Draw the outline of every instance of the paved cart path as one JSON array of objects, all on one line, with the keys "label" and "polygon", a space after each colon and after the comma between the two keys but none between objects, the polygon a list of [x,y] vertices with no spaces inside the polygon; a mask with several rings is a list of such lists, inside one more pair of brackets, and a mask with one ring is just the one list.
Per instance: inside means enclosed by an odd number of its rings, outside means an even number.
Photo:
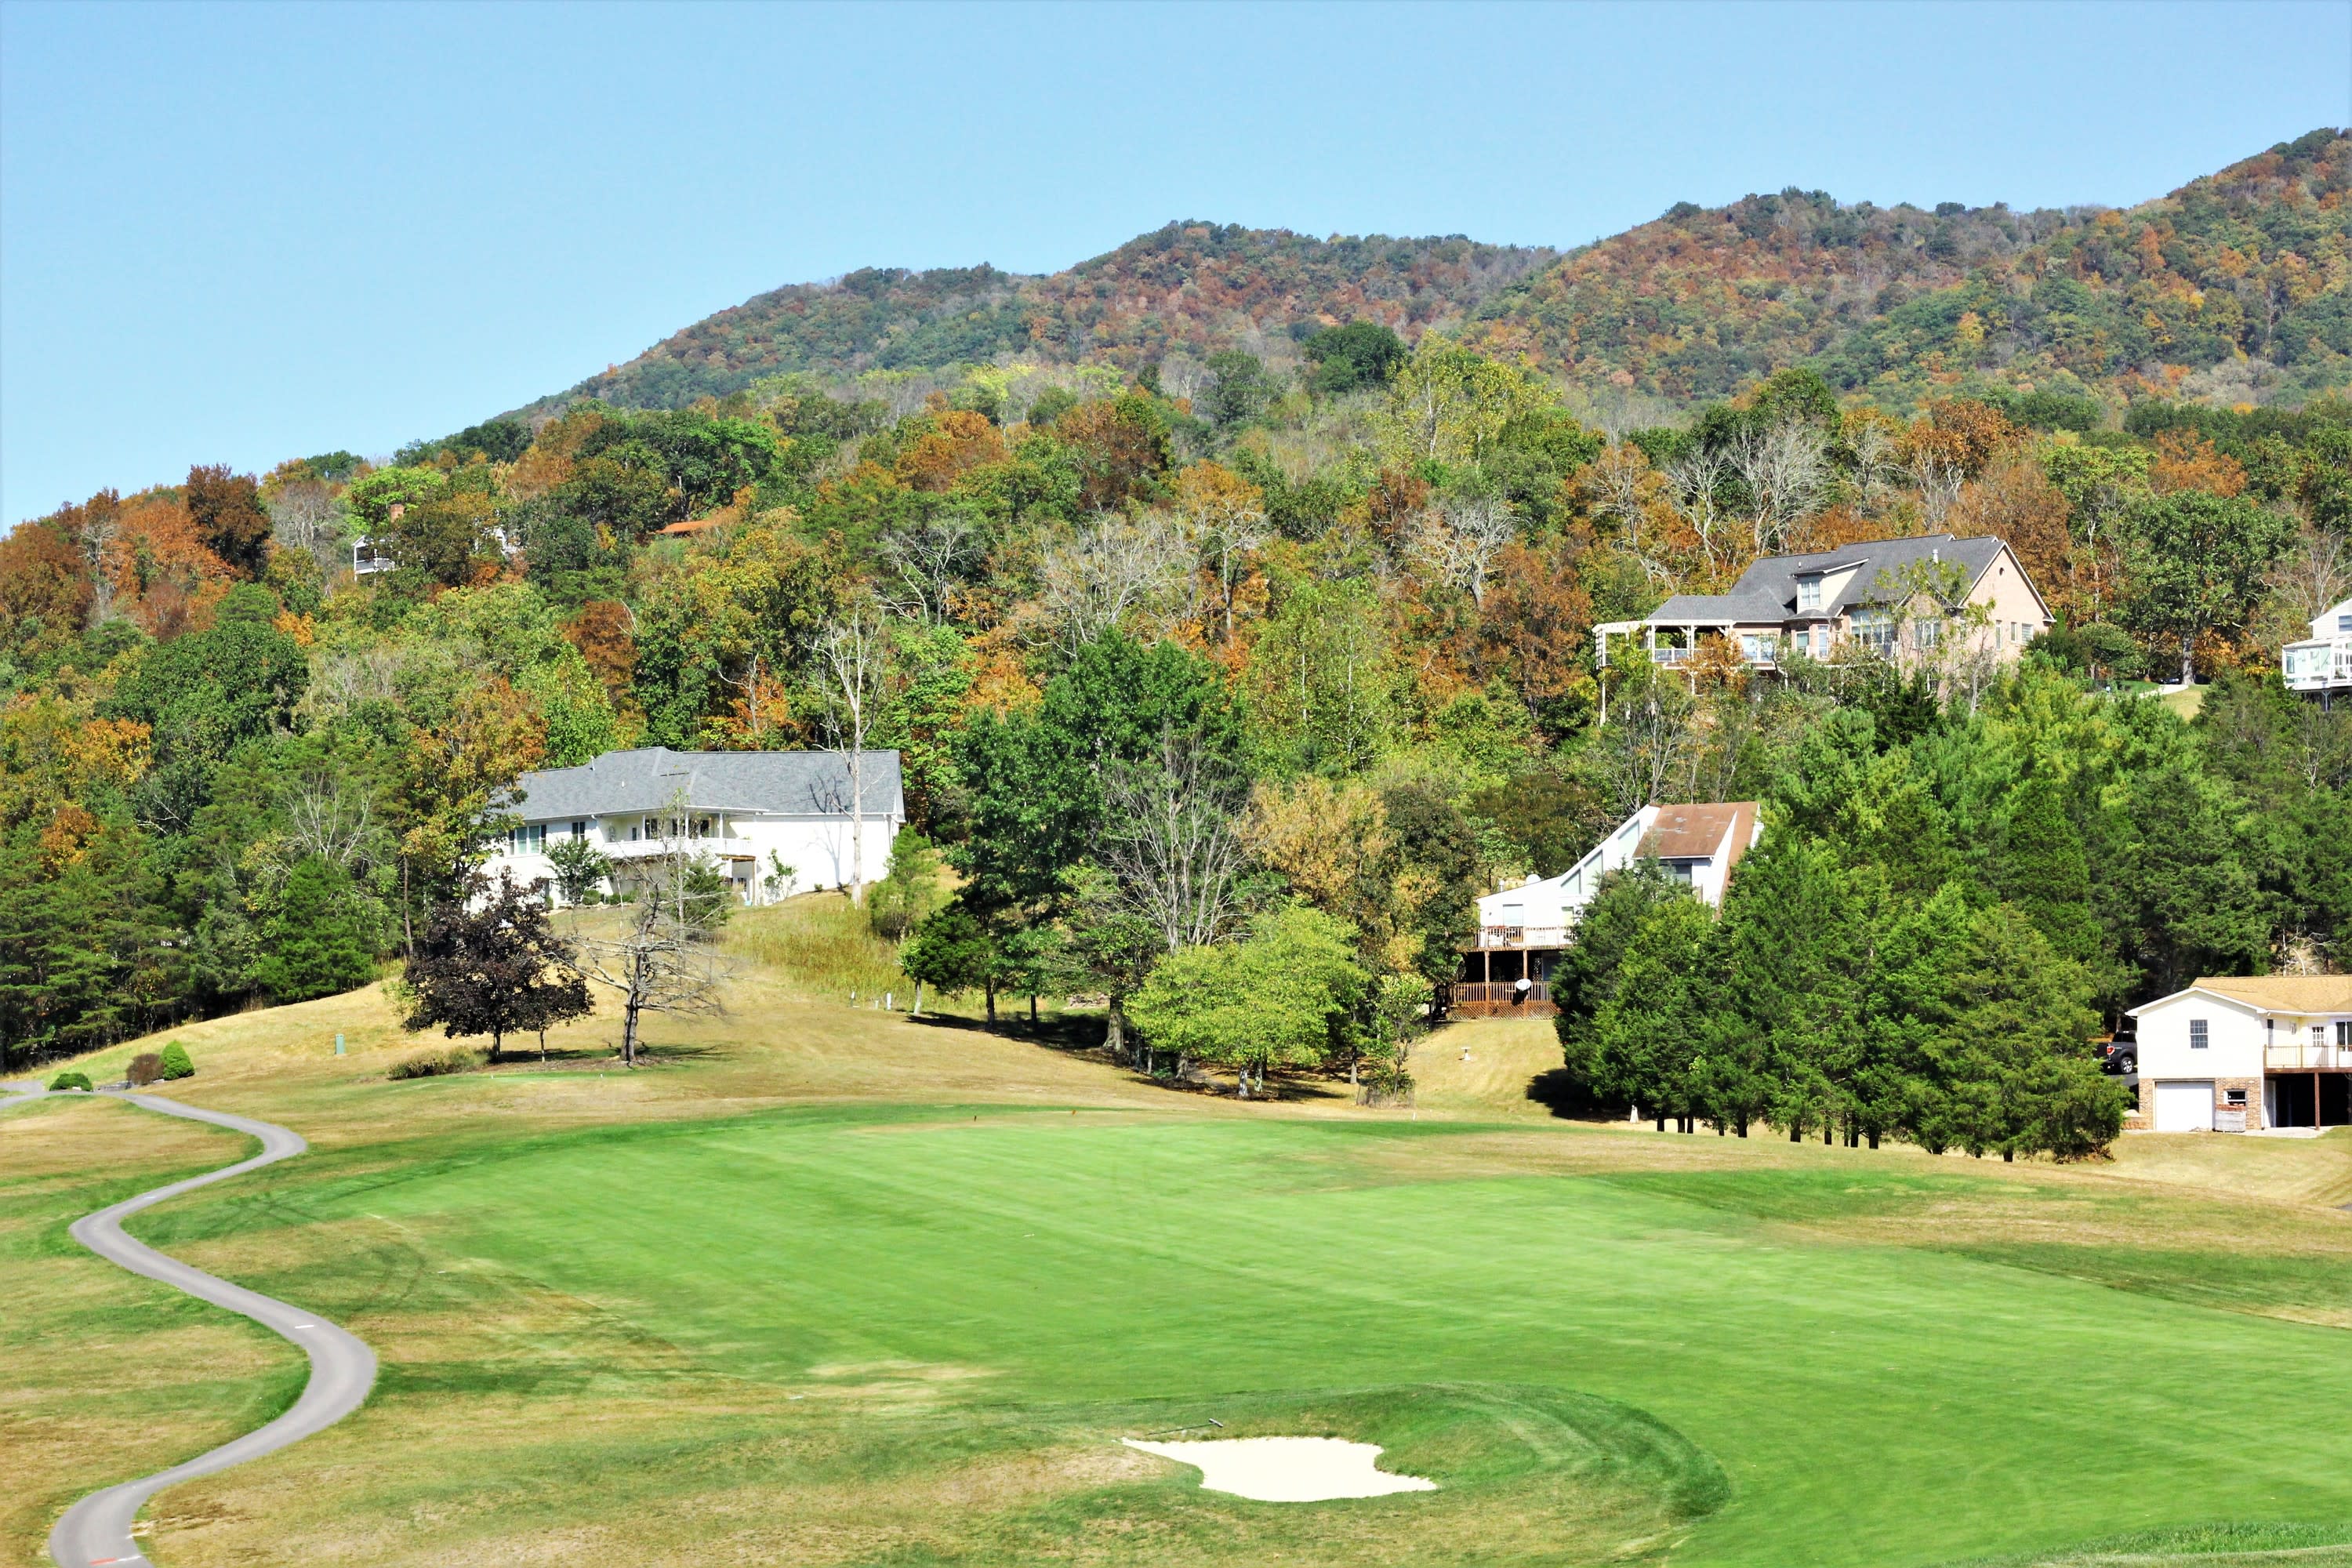
[{"label": "paved cart path", "polygon": [[[129,1237],[120,1227],[122,1218],[176,1195],[302,1153],[308,1143],[294,1131],[270,1123],[186,1105],[163,1097],[123,1093],[116,1097],[150,1110],[218,1125],[261,1140],[260,1154],[205,1174],[154,1189],[84,1217],[70,1227],[74,1238],[106,1260],[254,1320],[303,1348],[310,1362],[310,1374],[302,1394],[289,1409],[269,1424],[176,1467],[88,1495],[68,1510],[49,1535],[48,1552],[60,1568],[152,1568],[131,1537],[132,1522],[150,1497],[165,1488],[264,1456],[330,1426],[364,1403],[375,1375],[375,1356],[362,1341],[317,1315],[205,1273]],[[0,1107],[31,1096],[12,1094]]]}]

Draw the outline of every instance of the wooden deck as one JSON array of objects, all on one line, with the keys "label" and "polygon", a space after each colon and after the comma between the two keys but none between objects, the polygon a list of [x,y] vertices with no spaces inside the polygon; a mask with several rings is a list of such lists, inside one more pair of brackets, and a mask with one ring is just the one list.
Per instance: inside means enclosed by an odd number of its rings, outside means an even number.
[{"label": "wooden deck", "polygon": [[1549,1017],[1557,1015],[1547,981],[1534,981],[1524,993],[1515,982],[1458,983],[1453,987],[1449,1010],[1452,1016],[1469,1018],[1501,1017]]}]

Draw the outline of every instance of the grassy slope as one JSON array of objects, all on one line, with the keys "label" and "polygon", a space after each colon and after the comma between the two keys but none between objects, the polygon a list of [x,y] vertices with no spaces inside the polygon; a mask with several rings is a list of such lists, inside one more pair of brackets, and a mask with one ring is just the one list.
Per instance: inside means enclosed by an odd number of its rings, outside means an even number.
[{"label": "grassy slope", "polygon": [[[823,987],[762,968],[746,973],[733,1018],[656,1031],[679,1056],[634,1077],[570,1067],[387,1084],[381,1067],[411,1047],[369,994],[184,1029],[203,1067],[190,1097],[289,1121],[314,1138],[315,1155],[155,1215],[143,1233],[200,1263],[338,1316],[381,1348],[384,1380],[368,1409],[320,1440],[162,1500],[159,1560],[177,1568],[244,1560],[283,1528],[292,1560],[359,1563],[757,1561],[800,1563],[1583,1561],[1620,1552],[1685,1563],[1932,1563],[2221,1519],[2352,1522],[2352,1425],[2313,1417],[2351,1406],[2352,1246],[2352,1142],[2131,1139],[2116,1166],[2085,1173],[1552,1123],[1524,1098],[1525,1075],[1550,1062],[1542,1025],[1470,1026],[1423,1048],[1421,1111],[1367,1114],[1333,1104],[1247,1108],[1149,1089],[1097,1064],[961,1027],[792,999]],[[1369,1436],[1447,1485],[1429,1497],[1286,1510],[1215,1498],[1108,1438],[1201,1417]],[[8,1322],[67,1328],[48,1289],[0,1281]],[[222,1390],[169,1364],[152,1382],[215,1415]],[[552,1043],[587,1047],[610,1029],[594,1022]],[[88,1387],[109,1386],[116,1367],[78,1363]],[[1707,1515],[1717,1463],[1731,1496]]]},{"label": "grassy slope", "polygon": [[57,1514],[98,1478],[117,1479],[163,1468],[265,1422],[292,1398],[301,1384],[301,1358],[272,1335],[90,1257],[66,1234],[71,1220],[139,1191],[231,1162],[250,1152],[251,1142],[210,1127],[146,1115],[116,1104],[48,1100],[0,1117],[0,1429],[5,1429],[10,1484],[0,1508],[0,1552],[11,1562],[47,1562],[41,1544]]}]

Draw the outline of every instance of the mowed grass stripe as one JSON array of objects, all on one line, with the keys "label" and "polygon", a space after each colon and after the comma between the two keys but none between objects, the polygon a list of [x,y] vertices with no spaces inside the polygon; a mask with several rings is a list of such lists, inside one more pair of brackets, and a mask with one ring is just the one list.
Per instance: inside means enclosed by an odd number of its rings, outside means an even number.
[{"label": "mowed grass stripe", "polygon": [[[730,1373],[793,1384],[815,1367],[896,1363],[976,1375],[942,1381],[940,1397],[981,1407],[1434,1382],[1549,1384],[1646,1408],[1707,1448],[1731,1474],[1738,1494],[1678,1562],[1924,1563],[2210,1518],[2352,1518],[2352,1426],[2322,1414],[2352,1408],[2352,1357],[2342,1331],[2261,1321],[1931,1250],[1848,1241],[1655,1184],[1543,1173],[1415,1181],[1398,1173],[1398,1131],[1339,1123],[979,1113],[982,1120],[787,1114],[685,1131],[541,1137],[530,1149],[304,1203],[322,1219],[373,1212],[415,1227],[436,1247],[583,1298]],[[1937,1173],[1937,1194],[1994,1189],[1996,1179]],[[1832,1180],[1868,1183],[1868,1166],[1842,1159]],[[1416,1131],[1416,1145],[1472,1133]]]}]

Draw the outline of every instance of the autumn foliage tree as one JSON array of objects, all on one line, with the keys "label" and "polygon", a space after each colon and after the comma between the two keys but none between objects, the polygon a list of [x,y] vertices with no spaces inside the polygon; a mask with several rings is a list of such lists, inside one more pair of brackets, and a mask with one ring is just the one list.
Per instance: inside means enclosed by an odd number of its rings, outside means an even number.
[{"label": "autumn foliage tree", "polygon": [[191,468],[184,485],[184,502],[201,541],[231,570],[245,577],[259,577],[267,563],[271,533],[270,519],[262,504],[257,481],[251,476],[234,475],[226,465]]}]

